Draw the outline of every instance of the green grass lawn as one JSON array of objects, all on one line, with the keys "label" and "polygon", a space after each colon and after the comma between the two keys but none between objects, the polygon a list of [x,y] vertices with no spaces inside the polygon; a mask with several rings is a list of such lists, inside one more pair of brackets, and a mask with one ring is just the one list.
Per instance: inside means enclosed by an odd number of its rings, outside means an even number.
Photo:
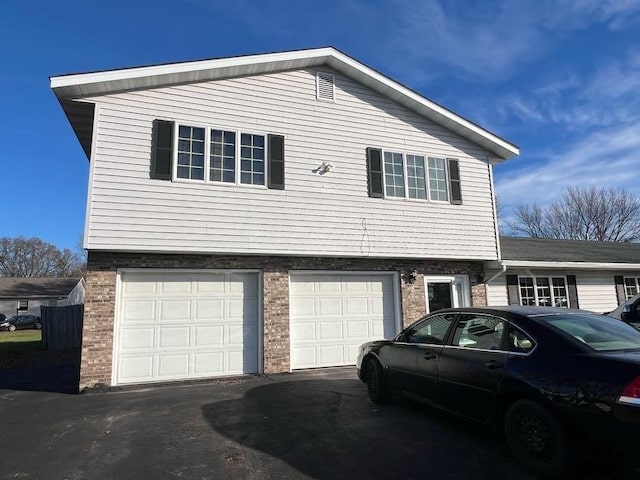
[{"label": "green grass lawn", "polygon": [[35,346],[40,344],[42,337],[41,330],[34,330],[18,330],[13,332],[3,331],[0,332],[0,352],[16,347],[21,349]]}]

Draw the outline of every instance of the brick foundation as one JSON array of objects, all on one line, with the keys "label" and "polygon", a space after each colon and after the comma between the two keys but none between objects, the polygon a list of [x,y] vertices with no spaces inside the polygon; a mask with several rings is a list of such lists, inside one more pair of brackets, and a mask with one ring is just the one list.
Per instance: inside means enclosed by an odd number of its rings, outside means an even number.
[{"label": "brick foundation", "polygon": [[424,281],[424,275],[469,275],[473,306],[486,305],[486,292],[483,284],[477,283],[482,277],[482,262],[444,261],[365,258],[329,258],[199,255],[169,254],[143,254],[100,252],[89,252],[80,382],[80,389],[111,383],[114,314],[116,295],[116,274],[118,268],[213,269],[257,269],[263,271],[264,327],[264,373],[288,372],[290,368],[289,311],[289,274],[291,270],[383,271],[400,272],[401,307],[404,326],[409,324],[426,313]]}]

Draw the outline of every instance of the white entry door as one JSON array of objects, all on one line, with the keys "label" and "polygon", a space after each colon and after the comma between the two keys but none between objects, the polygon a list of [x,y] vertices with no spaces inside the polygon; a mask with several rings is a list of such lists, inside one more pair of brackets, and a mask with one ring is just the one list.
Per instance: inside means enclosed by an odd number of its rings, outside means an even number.
[{"label": "white entry door", "polygon": [[189,272],[154,271],[125,271],[120,273],[120,282],[115,331],[114,366],[114,384],[138,383],[250,373],[257,373],[259,368],[259,320],[258,273],[205,271]]},{"label": "white entry door", "polygon": [[455,276],[425,276],[424,280],[425,284],[425,292],[427,312],[428,313],[447,308],[465,307],[470,306],[471,300],[468,276],[464,275],[457,275]]},{"label": "white entry door", "polygon": [[391,338],[397,333],[395,278],[394,274],[358,273],[354,274],[348,273],[342,274],[320,273],[299,273],[290,275],[291,369],[298,369],[334,366],[355,365],[358,346],[367,341],[376,339]]}]

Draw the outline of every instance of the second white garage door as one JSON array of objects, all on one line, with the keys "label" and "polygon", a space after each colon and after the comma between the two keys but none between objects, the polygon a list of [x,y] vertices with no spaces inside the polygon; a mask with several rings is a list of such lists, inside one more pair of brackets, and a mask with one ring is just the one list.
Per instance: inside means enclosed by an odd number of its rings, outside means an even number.
[{"label": "second white garage door", "polygon": [[258,273],[206,271],[178,272],[149,270],[145,271],[123,271],[121,275],[115,336],[114,378],[115,384],[138,383],[250,373],[257,373],[259,369],[259,278]]},{"label": "second white garage door", "polygon": [[292,369],[350,365],[355,364],[358,346],[369,340],[393,337],[397,330],[394,284],[395,275],[369,273],[347,274],[300,273],[290,275],[291,366]]}]

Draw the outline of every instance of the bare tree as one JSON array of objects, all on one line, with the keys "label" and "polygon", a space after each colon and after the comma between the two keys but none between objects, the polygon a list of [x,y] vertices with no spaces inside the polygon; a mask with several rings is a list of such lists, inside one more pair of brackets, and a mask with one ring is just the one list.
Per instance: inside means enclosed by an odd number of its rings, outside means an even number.
[{"label": "bare tree", "polygon": [[569,187],[561,200],[552,203],[546,208],[536,204],[516,207],[515,217],[506,223],[513,234],[533,237],[623,242],[634,242],[640,240],[640,199],[624,189],[589,188]]},{"label": "bare tree", "polygon": [[68,249],[60,250],[54,245],[35,237],[31,238],[19,237],[15,238],[3,237],[0,241],[0,276],[9,277],[67,277],[83,275],[84,264],[77,254]]}]

